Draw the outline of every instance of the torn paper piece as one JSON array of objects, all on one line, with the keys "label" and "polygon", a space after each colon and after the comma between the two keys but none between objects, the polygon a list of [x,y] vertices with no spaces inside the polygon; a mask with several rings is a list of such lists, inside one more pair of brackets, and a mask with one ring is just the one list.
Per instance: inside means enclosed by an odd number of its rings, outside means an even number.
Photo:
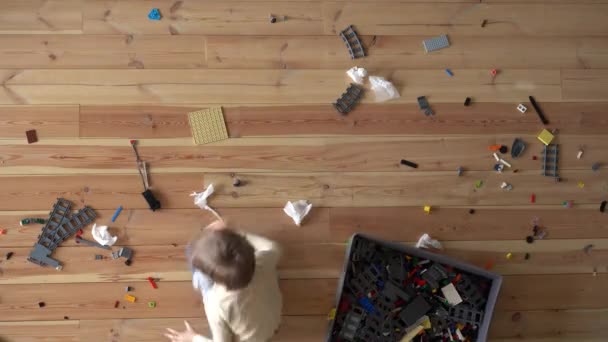
[{"label": "torn paper piece", "polygon": [[368,71],[364,68],[360,68],[355,66],[347,71],[346,73],[355,83],[359,84],[363,84],[365,79],[368,75]]},{"label": "torn paper piece", "polygon": [[441,243],[437,240],[432,239],[429,235],[425,233],[421,236],[416,244],[417,249],[418,248],[423,248],[427,249],[431,248],[438,249],[443,249]]},{"label": "torn paper piece", "polygon": [[100,244],[106,246],[111,246],[116,243],[117,239],[117,237],[116,236],[112,236],[108,231],[108,227],[106,226],[96,226],[96,223],[92,228],[92,235],[95,241]]},{"label": "torn paper piece", "polygon": [[207,200],[214,192],[214,188],[213,184],[211,184],[202,192],[193,192],[190,196],[194,197],[194,204],[201,208],[202,209],[210,211],[213,214],[220,220],[221,220],[221,218],[217,212],[207,204]]},{"label": "torn paper piece", "polygon": [[441,289],[443,295],[447,301],[450,305],[457,305],[461,303],[463,301],[461,297],[456,289],[452,283],[450,283]]},{"label": "torn paper piece", "polygon": [[298,200],[300,201],[292,202],[288,201],[284,208],[284,212],[293,219],[296,225],[300,226],[302,221],[306,215],[311,211],[312,205],[306,200]]},{"label": "torn paper piece", "polygon": [[375,76],[370,76],[369,80],[371,84],[371,88],[375,95],[375,102],[384,102],[393,99],[399,98],[400,94],[392,83],[381,77]]}]

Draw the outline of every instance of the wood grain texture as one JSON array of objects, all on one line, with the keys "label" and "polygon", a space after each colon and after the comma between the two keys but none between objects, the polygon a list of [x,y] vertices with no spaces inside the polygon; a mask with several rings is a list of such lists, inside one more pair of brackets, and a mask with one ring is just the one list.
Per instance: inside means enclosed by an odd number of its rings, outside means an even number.
[{"label": "wood grain texture", "polygon": [[134,69],[153,68],[171,68],[176,69],[205,67],[205,61],[204,38],[200,36],[132,35],[0,35],[0,68],[54,69],[93,68],[121,69],[130,68]]},{"label": "wood grain texture", "polygon": [[[347,116],[340,116],[331,105],[223,107],[224,115],[230,137],[270,136],[349,135],[446,134],[537,134],[542,128],[539,119],[533,112],[523,115],[516,111],[514,103],[475,103],[468,108],[460,104],[432,104],[436,118],[424,117],[417,104],[361,104]],[[79,119],[80,137],[85,138],[105,137],[128,138],[158,138],[187,137],[191,135],[186,113],[203,107],[159,106],[82,106]],[[608,104],[600,102],[582,103],[552,103],[536,98],[551,124],[565,134],[603,134],[608,131],[608,120],[604,115],[608,108]]]},{"label": "wood grain texture", "polygon": [[74,34],[82,32],[82,0],[5,0],[0,3],[0,33],[27,34],[36,33],[64,33]]},{"label": "wood grain texture", "polygon": [[[200,191],[209,184],[213,183],[216,190],[210,204],[219,207],[283,207],[288,200],[307,199],[317,207],[368,207],[423,206],[429,204],[435,206],[472,206],[529,205],[530,193],[536,193],[536,205],[559,205],[565,200],[572,200],[577,204],[599,204],[603,199],[608,185],[605,179],[588,171],[563,171],[560,176],[565,180],[557,184],[552,178],[539,176],[538,171],[521,171],[516,175],[509,173],[500,175],[492,171],[472,171],[461,177],[445,177],[446,172],[430,172],[423,173],[401,172],[333,173],[241,173],[238,177],[248,185],[234,189],[230,174],[205,174],[203,183],[203,176],[195,173],[152,174],[151,184],[164,208],[193,208],[192,198],[188,195],[193,191]],[[0,201],[0,210],[47,210],[57,197],[62,197],[99,209],[115,209],[119,204],[128,209],[146,209],[147,205],[142,196],[142,183],[134,171],[132,175],[97,175],[93,174],[62,176],[0,176],[0,185],[7,193]],[[512,183],[514,191],[505,191],[499,187],[502,182]],[[477,180],[483,180],[484,186],[476,190],[474,185]],[[578,180],[585,183],[584,189],[577,186]]]},{"label": "wood grain texture", "polygon": [[79,110],[78,106],[0,106],[0,135],[2,139],[9,138],[19,138],[26,142],[25,135],[26,130],[36,129],[39,139],[63,137],[69,137],[73,138],[78,137],[79,123]]},{"label": "wood grain texture", "polygon": [[[520,35],[533,36],[602,36],[608,29],[608,23],[604,20],[608,9],[604,4],[582,4],[578,3],[558,4],[541,3],[529,4],[451,4],[447,3],[427,4],[414,4],[402,3],[385,6],[380,2],[375,4],[355,2],[323,2],[324,25],[326,34],[338,33],[350,24],[356,25],[359,33],[365,35],[426,35],[430,37],[447,33],[482,36]],[[480,28],[483,19],[488,20],[486,27]],[[403,13],[425,14],[403,16]]]},{"label": "wood grain texture", "polygon": [[[189,0],[178,1],[170,0],[155,1],[154,5],[159,9],[164,18],[159,21],[149,21],[146,15],[150,10],[150,3],[140,0],[125,2],[113,0],[85,0],[83,16],[83,31],[88,34],[162,34],[171,35],[204,34],[215,34],[219,35],[230,34],[303,35],[314,35],[323,33],[323,26],[320,3],[315,1],[307,2],[270,2],[258,1],[224,2],[220,1],[204,2]],[[287,20],[273,25],[268,21],[271,13],[277,16],[287,16]]]},{"label": "wood grain texture", "polygon": [[[474,69],[483,68],[492,69],[498,66],[502,69],[527,68],[549,69],[572,68],[606,68],[608,64],[608,40],[602,37],[551,37],[509,36],[498,39],[491,37],[464,36],[450,34],[450,48],[437,51],[430,54],[425,53],[421,42],[429,36],[394,36],[389,35],[361,36],[366,52],[366,57],[358,60],[356,65],[370,69],[384,69],[388,68],[407,69],[440,69],[445,68]],[[208,68],[316,69],[351,68],[352,64],[345,46],[340,37],[326,36],[209,36],[206,40]]]},{"label": "wood grain texture", "polygon": [[608,98],[608,91],[606,90],[608,86],[608,70],[562,70],[563,94],[563,98],[574,101],[606,101]]},{"label": "wood grain texture", "polygon": [[[0,70],[0,76],[6,79],[5,86],[0,92],[0,104],[141,104],[179,103],[264,104],[306,104],[333,103],[346,89],[346,77],[343,70],[163,70],[40,70]],[[561,82],[559,70],[516,70],[504,71],[493,82],[487,70],[454,70],[460,77],[449,78],[442,70],[399,70],[395,71],[383,71],[376,73],[391,80],[402,95],[394,103],[416,103],[416,98],[422,94],[429,95],[429,103],[461,102],[467,95],[476,94],[476,102],[520,102],[532,93],[540,99],[550,102],[561,102]],[[373,95],[368,92],[363,98],[362,102],[373,102]]]},{"label": "wood grain texture", "polygon": [[[166,318],[177,317],[201,317],[203,310],[200,295],[193,290],[190,281],[182,282],[159,281],[156,291],[146,281],[130,283],[136,290],[135,294],[138,300],[135,304],[123,301],[125,284],[113,283],[34,284],[26,285],[3,285],[3,292],[6,297],[0,305],[0,312],[7,321],[40,320],[62,320],[64,316],[74,319]],[[524,310],[600,309],[606,306],[607,299],[602,294],[608,280],[608,275],[586,276],[574,275],[522,275],[505,277],[498,304],[497,310]],[[337,279],[293,279],[280,281],[284,302],[283,315],[325,315],[334,304]],[[146,305],[149,300],[157,301],[157,307],[154,311]],[[552,285],[535,287],[529,286],[532,281]],[[47,305],[42,310],[37,304],[42,300]],[[114,305],[116,300],[121,301],[121,306],[115,310]],[[567,292],[575,295],[566,297],[562,294]],[[21,310],[11,310],[17,306]],[[86,295],[95,292],[95,296]]]}]

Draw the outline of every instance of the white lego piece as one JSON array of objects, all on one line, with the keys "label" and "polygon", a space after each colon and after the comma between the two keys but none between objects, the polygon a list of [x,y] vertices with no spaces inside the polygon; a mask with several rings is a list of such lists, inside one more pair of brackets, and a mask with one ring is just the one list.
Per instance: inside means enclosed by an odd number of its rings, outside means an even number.
[{"label": "white lego piece", "polygon": [[498,153],[493,153],[493,156],[497,162],[501,160],[500,159],[497,154]]},{"label": "white lego piece", "polygon": [[517,110],[521,112],[523,114],[527,111],[527,107],[522,104],[520,104],[517,106]]},{"label": "white lego piece", "polygon": [[504,182],[501,184],[501,188],[506,190],[509,191],[513,189],[511,188],[513,188],[511,184]]},{"label": "white lego piece", "polygon": [[441,290],[445,298],[450,305],[457,305],[461,303],[463,301],[461,297],[456,289],[452,283],[450,283],[442,288]]},{"label": "white lego piece", "polygon": [[577,155],[577,159],[581,159],[582,156],[584,152],[582,149],[578,151]]},{"label": "white lego piece", "polygon": [[465,341],[465,339],[460,330],[458,329],[456,329],[456,333],[458,337],[459,340],[461,341]]},{"label": "white lego piece", "polygon": [[499,159],[499,162],[510,168],[511,166],[511,164],[507,162],[503,159]]}]

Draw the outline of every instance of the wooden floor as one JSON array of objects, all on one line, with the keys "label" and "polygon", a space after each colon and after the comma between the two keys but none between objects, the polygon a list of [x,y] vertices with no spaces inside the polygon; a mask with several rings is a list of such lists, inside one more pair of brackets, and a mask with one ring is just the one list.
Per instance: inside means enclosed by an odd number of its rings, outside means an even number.
[{"label": "wooden floor", "polygon": [[[608,0],[430,0],[282,1],[4,0],[0,2],[0,224],[8,233],[0,236],[0,256],[14,251],[13,259],[0,262],[0,341],[162,341],[164,327],[178,328],[186,318],[200,329],[207,329],[199,296],[192,289],[183,247],[196,230],[212,220],[206,212],[195,207],[189,194],[213,183],[218,191],[211,203],[237,228],[266,235],[283,243],[287,252],[280,265],[281,285],[285,300],[283,325],[275,341],[321,341],[326,332],[326,316],[333,304],[347,239],[353,232],[365,232],[386,239],[411,243],[426,231],[444,243],[447,254],[481,266],[493,261],[494,270],[505,277],[491,329],[491,341],[606,341],[608,334],[608,215],[599,213],[600,201],[608,199],[608,170],[591,171],[594,162],[608,163]],[[112,226],[120,243],[136,250],[131,268],[118,261],[93,259],[101,251],[67,242],[53,255],[65,264],[63,272],[42,268],[25,261],[41,226],[19,227],[20,218],[46,215],[58,196],[96,209],[99,223],[107,223],[119,204],[126,208]],[[349,116],[339,116],[330,105],[348,86],[345,70],[356,64],[389,79],[399,88],[401,99],[376,105],[370,92]],[[535,136],[543,127],[531,108],[524,116],[514,108],[531,94],[540,102],[553,128],[559,128],[561,184],[540,176],[540,145]],[[230,140],[204,146],[193,146],[185,113],[214,105],[224,106]],[[151,165],[151,182],[165,208],[155,213],[147,210],[128,139],[141,139],[140,154]],[[494,173],[489,144],[511,144],[516,136],[528,142],[527,152],[502,174]],[[355,25],[370,56],[352,62],[337,33],[351,23]],[[308,199],[315,205],[304,226],[297,228],[281,210],[287,200]],[[426,55],[421,40],[448,32],[452,47]],[[547,239],[529,245],[524,241],[536,217],[548,231]],[[426,95],[437,115],[428,118],[417,108],[416,97]],[[125,286],[134,286],[137,304],[124,303]],[[40,141],[28,146],[24,131],[36,128]],[[146,19],[150,8],[159,7],[164,17],[160,22]],[[419,163],[418,170],[398,165],[401,158]],[[145,281],[148,276],[161,278],[157,291]],[[270,25],[268,15],[286,16],[286,20]],[[248,184],[232,188],[232,173]],[[503,180],[514,185],[510,193],[499,188]],[[562,208],[563,200],[575,200],[573,209]],[[425,204],[434,206],[431,216],[423,213]],[[586,150],[580,161],[575,157],[581,145]],[[473,106],[463,107],[465,97],[473,98]],[[488,72],[494,67],[500,71],[494,80]],[[460,165],[466,170],[461,178],[455,172]],[[582,249],[588,244],[595,245],[588,255]],[[155,310],[146,306],[151,299],[157,302]],[[485,184],[475,190],[477,179]]]}]

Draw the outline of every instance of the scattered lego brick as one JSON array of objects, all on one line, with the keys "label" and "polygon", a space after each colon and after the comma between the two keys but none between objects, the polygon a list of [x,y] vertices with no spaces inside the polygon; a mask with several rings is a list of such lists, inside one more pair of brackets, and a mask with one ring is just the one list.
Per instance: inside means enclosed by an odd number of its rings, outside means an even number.
[{"label": "scattered lego brick", "polygon": [[0,235],[6,235],[7,233],[7,229],[0,229]]},{"label": "scattered lego brick", "polygon": [[464,102],[464,106],[470,106],[472,99],[470,97],[466,97]]},{"label": "scattered lego brick", "polygon": [[539,118],[544,125],[548,125],[550,123],[549,122],[544,115],[544,114],[537,102],[535,100],[533,96],[529,96],[529,100],[536,112]]},{"label": "scattered lego brick", "polygon": [[188,113],[188,117],[191,130],[194,141],[196,145],[206,144],[217,141],[228,139],[228,134],[224,117],[223,112],[221,107],[215,107],[194,112]]},{"label": "scattered lego brick", "polygon": [[10,260],[14,254],[14,252],[8,252],[5,256],[5,260]]},{"label": "scattered lego brick", "polygon": [[353,26],[349,25],[346,29],[342,30],[339,35],[341,37],[347,48],[351,59],[355,59],[365,57],[365,51],[361,42]]},{"label": "scattered lego brick", "polygon": [[447,35],[442,35],[440,36],[425,40],[423,40],[423,46],[425,50],[427,53],[441,49],[446,48],[450,46],[449,40]]},{"label": "scattered lego brick", "polygon": [[404,159],[403,158],[400,162],[401,166],[402,165],[408,166],[414,168],[418,168],[418,164],[415,163]]},{"label": "scattered lego brick", "polygon": [[451,77],[455,76],[454,75],[453,72],[449,69],[445,69],[446,74]]},{"label": "scattered lego brick", "polygon": [[519,111],[523,114],[527,111],[527,107],[526,106],[522,104],[518,104],[518,106],[516,107],[518,111]]},{"label": "scattered lego brick", "polygon": [[115,300],[114,307],[114,308],[118,308],[120,304],[121,303],[117,300],[116,302]]},{"label": "scattered lego brick", "polygon": [[148,303],[148,307],[151,308],[156,308],[156,303],[155,301],[151,301],[149,302]]},{"label": "scattered lego brick", "polygon": [[29,130],[24,133],[26,133],[26,137],[28,144],[30,144],[38,142],[38,139],[36,130]]},{"label": "scattered lego brick", "polygon": [[155,281],[152,277],[148,277],[147,279],[148,281],[151,285],[153,289],[157,289],[158,287]]},{"label": "scattered lego brick", "polygon": [[131,303],[135,303],[136,299],[137,298],[131,295],[126,294],[124,297],[124,299]]},{"label": "scattered lego brick", "polygon": [[46,303],[44,302],[38,302],[39,309],[40,308],[44,308],[46,305]]},{"label": "scattered lego brick", "polygon": [[157,8],[153,8],[148,14],[148,19],[153,20],[161,20],[162,16],[159,9]]},{"label": "scattered lego brick", "polygon": [[608,203],[608,201],[605,201],[605,200],[601,202],[600,207],[600,212],[603,213],[605,212],[606,207]]},{"label": "scattered lego brick", "polygon": [[554,136],[551,132],[546,129],[543,129],[538,135],[537,137],[543,144],[548,145],[553,141],[554,137]]},{"label": "scattered lego brick", "polygon": [[31,224],[46,224],[47,220],[46,219],[38,218],[26,218],[21,220],[20,221],[20,226],[23,226]]},{"label": "scattered lego brick", "polygon": [[111,219],[111,222],[115,222],[116,219],[123,209],[122,205],[121,207],[120,205],[116,210]]},{"label": "scattered lego brick", "polygon": [[426,205],[425,207],[424,205],[424,209],[423,207],[425,213],[428,214],[432,213],[431,212],[431,206]]},{"label": "scattered lego brick", "polygon": [[357,105],[361,98],[363,94],[363,88],[353,83],[351,83],[347,89],[333,104],[334,108],[343,115],[347,114]]},{"label": "scattered lego brick", "polygon": [[511,260],[513,258],[513,254],[509,252],[509,253],[506,254],[505,257],[507,260]]}]

